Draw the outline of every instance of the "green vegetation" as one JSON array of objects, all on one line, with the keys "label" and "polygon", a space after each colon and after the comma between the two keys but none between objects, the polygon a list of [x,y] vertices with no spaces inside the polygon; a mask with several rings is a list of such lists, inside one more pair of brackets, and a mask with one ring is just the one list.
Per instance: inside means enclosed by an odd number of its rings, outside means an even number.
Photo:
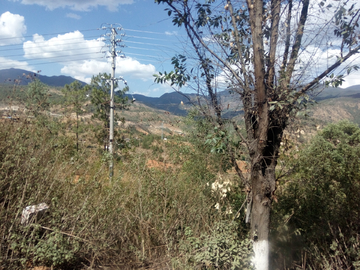
[{"label": "green vegetation", "polygon": [[[94,131],[98,140],[99,144],[104,146],[104,149],[106,149],[108,144],[107,140],[108,132],[110,124],[109,122],[110,110],[110,97],[109,95],[111,87],[111,75],[105,73],[101,74],[101,73],[92,78],[90,86],[91,95],[90,96],[91,102],[94,110],[93,113],[93,118],[99,120],[102,124],[102,126],[96,126]],[[125,109],[128,107],[127,103],[127,99],[123,96],[128,89],[126,86],[124,89],[117,91],[114,97],[114,102],[119,109]],[[118,83],[114,81],[114,90],[118,88]],[[121,120],[115,116],[115,121]],[[117,136],[115,131],[114,136],[115,140]]]},{"label": "green vegetation", "polygon": [[349,122],[340,122],[328,126],[311,140],[310,144],[296,154],[298,158],[293,158],[290,163],[293,168],[291,175],[281,180],[278,193],[279,203],[275,205],[274,240],[276,244],[277,265],[284,264],[288,267],[293,266],[295,261],[302,265],[306,264],[307,269],[358,269],[360,262],[360,226],[360,203],[358,199],[360,192],[360,173],[359,169],[360,161],[360,128],[356,125]]},{"label": "green vegetation", "polygon": [[[194,109],[186,119],[167,116],[173,124],[181,120],[186,135],[166,132],[167,141],[161,140],[160,133],[151,133],[151,120],[142,121],[139,125],[117,125],[118,133],[114,176],[111,184],[108,177],[108,153],[98,148],[98,140],[91,127],[104,124],[97,119],[80,120],[95,108],[84,96],[83,89],[74,84],[64,88],[64,109],[59,107],[63,118],[53,117],[47,113],[56,106],[50,104],[47,86],[35,82],[24,89],[24,99],[18,103],[27,104],[29,110],[26,115],[19,113],[17,119],[3,119],[0,123],[0,269],[19,269],[46,266],[56,269],[75,269],[109,267],[120,269],[251,269],[252,243],[249,239],[249,226],[245,222],[245,208],[246,193],[228,159],[224,142],[240,143],[235,139],[235,129],[227,122],[223,130],[214,129],[209,121]],[[307,141],[309,137],[299,137],[284,147],[277,171],[279,185],[274,195],[277,201],[272,208],[273,214],[271,223],[272,269],[355,269],[360,266],[360,222],[358,197],[360,193],[360,128],[349,122],[328,125],[297,152],[298,140]],[[22,211],[27,206],[45,203],[50,207],[44,214],[31,217],[27,224],[21,224]],[[237,161],[249,164],[244,146],[238,145]],[[74,128],[65,111],[78,114],[79,127]],[[305,124],[313,130],[317,127],[308,117],[299,122]],[[161,126],[162,115],[156,117],[154,111],[154,118]],[[131,110],[118,112],[124,115],[131,112]],[[78,131],[82,139],[75,136]]]},{"label": "green vegetation", "polygon": [[[168,136],[168,142],[161,141],[159,135],[143,135],[132,126],[120,133],[131,138],[118,153],[113,181],[109,184],[106,152],[102,153],[92,147],[75,147],[77,140],[73,134],[79,132],[79,128],[73,129],[70,125],[48,115],[43,105],[48,109],[47,87],[37,82],[28,87],[30,97],[27,103],[34,117],[29,118],[21,114],[16,122],[11,119],[0,122],[0,168],[0,217],[1,221],[0,266],[10,270],[36,266],[52,266],[56,269],[81,269],[85,265],[93,267],[109,265],[119,268],[137,268],[149,265],[179,269],[222,266],[226,269],[238,265],[250,265],[244,258],[249,258],[249,243],[245,241],[246,233],[240,235],[232,228],[242,226],[236,221],[231,223],[233,216],[225,212],[235,200],[229,198],[221,200],[221,209],[217,210],[215,206],[220,196],[209,187],[217,180],[220,166],[217,155],[208,155],[210,149],[194,135],[190,144],[181,136]],[[86,100],[76,95],[83,91],[74,84],[64,88],[64,107],[81,117]],[[22,211],[26,206],[46,203],[49,207],[44,215],[33,216],[28,224],[20,224]],[[83,134],[88,146],[94,145],[95,133]],[[96,121],[89,124],[81,122],[86,130]],[[154,166],[148,165],[148,161],[153,161]],[[240,250],[242,255],[233,257]],[[233,251],[227,251],[227,247],[231,247]]]},{"label": "green vegetation", "polygon": [[[123,159],[118,162],[113,183],[109,183],[107,173],[106,158],[87,148],[74,151],[73,141],[67,136],[55,136],[44,127],[23,122],[14,122],[10,121],[1,123],[0,137],[1,163],[1,207],[0,216],[2,223],[0,232],[2,240],[0,248],[1,256],[1,265],[7,269],[17,269],[29,264],[52,266],[60,268],[80,269],[82,265],[115,265],[120,268],[125,267],[135,268],[151,264],[158,264],[166,266],[177,265],[177,269],[184,269],[188,264],[195,267],[204,263],[211,265],[236,265],[247,253],[248,243],[241,244],[242,235],[226,235],[230,227],[221,230],[216,227],[230,217],[215,209],[216,197],[208,189],[207,183],[215,182],[215,172],[208,173],[208,164],[215,162],[204,157],[208,154],[197,151],[188,151],[188,146],[183,147],[174,137],[171,141],[181,153],[181,158],[189,165],[166,168],[148,168],[145,161],[152,157],[151,151],[138,153],[134,149]],[[21,212],[25,206],[37,204],[45,201],[50,207],[45,216],[36,220],[25,226],[20,224]],[[215,247],[225,249],[221,241],[235,248],[233,252],[244,249],[244,255],[235,260],[228,251],[220,259]],[[184,245],[191,240],[187,255],[183,257]],[[193,241],[198,241],[202,248],[197,250]],[[167,157],[169,164],[176,163],[172,157]],[[223,236],[223,240],[216,238],[217,233]]]},{"label": "green vegetation", "polygon": [[76,136],[76,149],[78,152],[79,148],[79,135],[81,132],[80,121],[79,117],[86,111],[82,108],[85,106],[86,98],[87,87],[82,87],[81,83],[79,81],[75,81],[69,85],[65,85],[65,86],[62,92],[63,92],[64,96],[63,107],[64,105],[66,111],[70,113],[74,113],[75,115],[75,129],[74,129]]}]

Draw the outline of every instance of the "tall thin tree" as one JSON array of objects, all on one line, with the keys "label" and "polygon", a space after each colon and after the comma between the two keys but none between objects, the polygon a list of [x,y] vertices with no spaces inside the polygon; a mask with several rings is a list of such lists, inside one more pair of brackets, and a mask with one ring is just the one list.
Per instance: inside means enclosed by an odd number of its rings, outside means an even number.
[{"label": "tall thin tree", "polygon": [[80,122],[79,117],[86,111],[82,108],[84,108],[86,100],[86,92],[88,91],[88,87],[84,86],[78,81],[75,81],[69,85],[65,85],[65,86],[62,91],[64,95],[64,104],[69,112],[74,113],[76,118],[76,126],[75,130],[76,138],[76,150],[79,151],[79,144]]}]

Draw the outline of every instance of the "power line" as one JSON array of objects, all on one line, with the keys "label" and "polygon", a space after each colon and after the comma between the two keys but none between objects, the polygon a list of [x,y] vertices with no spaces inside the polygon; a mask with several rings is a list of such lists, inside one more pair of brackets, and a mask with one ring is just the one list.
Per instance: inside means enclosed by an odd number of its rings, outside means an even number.
[{"label": "power line", "polygon": [[[6,57],[15,57],[22,56],[26,58],[28,58],[29,55],[41,55],[45,53],[53,53],[62,52],[62,50],[57,50],[55,51],[48,51],[40,53],[27,53],[24,55],[25,54],[10,55],[6,55]],[[79,48],[73,49],[70,51],[85,50],[83,49],[99,48],[97,47],[82,47],[84,48]],[[58,57],[69,56],[73,56],[71,55],[62,55]],[[98,53],[99,52],[94,52],[94,53]],[[48,57],[43,57],[46,58]],[[102,51],[98,51],[100,52]]]},{"label": "power line", "polygon": [[159,51],[163,52],[163,50],[155,49],[145,48],[141,48],[137,47],[127,46],[127,48],[138,49],[152,51]]},{"label": "power line", "polygon": [[[33,58],[28,61],[42,60],[49,59],[58,58],[62,58],[66,56],[68,57],[72,57],[82,55],[88,55],[88,53],[80,53],[82,54],[67,55],[63,55],[48,57]],[[100,53],[102,52],[97,52]],[[96,52],[95,54],[97,54]]]},{"label": "power line", "polygon": [[[44,62],[40,63],[28,63],[28,61],[14,60],[20,63],[25,63],[33,65],[40,65],[51,64],[62,63],[71,62],[80,61],[93,60],[102,59],[105,57],[96,57],[92,58],[86,57],[88,58],[83,58],[67,60],[53,61]],[[0,62],[0,64],[4,63],[8,63],[6,62]],[[42,59],[37,59],[40,60],[44,60]],[[30,60],[29,62],[31,62]],[[15,62],[14,64],[16,64]]]},{"label": "power line", "polygon": [[[60,46],[60,45],[64,46],[71,45],[82,44],[85,42],[73,42],[69,43],[57,44],[51,45],[37,46],[33,46],[27,47],[27,49],[40,48],[46,48],[56,46]],[[1,49],[0,50],[1,51],[9,51],[24,50],[24,47],[20,47],[20,48]],[[23,44],[19,45],[12,45],[15,46],[23,46]],[[34,45],[40,44],[42,44],[41,43],[37,43]],[[46,43],[47,42],[42,42],[42,43]]]},{"label": "power line", "polygon": [[[61,34],[65,34],[72,33],[77,31],[82,32],[86,32],[90,31],[101,30],[98,28],[96,29],[90,29],[80,30],[76,30],[69,32],[59,32],[44,34],[39,34],[37,35],[44,36],[57,35]],[[33,35],[30,35],[26,36],[22,36],[12,37],[4,38],[0,38],[0,42],[2,40],[14,39],[25,38],[29,38],[33,37]]]},{"label": "power line", "polygon": [[[143,42],[129,41],[129,40],[125,42],[143,45],[146,45],[159,47],[163,47],[171,49],[172,47],[160,44],[148,43]],[[47,41],[43,41],[45,42],[40,42],[36,43],[36,41],[33,45],[35,46],[30,46],[26,48],[38,48],[40,49],[44,47],[42,46],[38,46],[41,44],[45,44],[49,42]],[[0,53],[2,50],[3,52],[7,51],[22,50],[25,48],[21,47],[19,48],[14,48],[4,49],[0,49]],[[80,44],[83,44],[83,42],[70,42],[68,43],[63,43],[60,45],[64,46]],[[143,50],[151,50],[147,48],[132,47],[128,47],[130,48]],[[46,48],[50,47],[59,46],[58,44],[54,44],[52,45],[48,44],[43,48],[47,47]],[[78,38],[74,39],[64,39],[67,40],[75,40],[80,39],[82,38]],[[23,46],[23,44],[19,45],[12,45],[15,46]],[[98,42],[101,40],[93,40]],[[9,46],[11,45],[7,45],[5,46]]]},{"label": "power line", "polygon": [[142,56],[154,58],[159,58],[152,55],[145,55],[143,54],[131,53],[128,52],[125,54],[130,55]]},{"label": "power line", "polygon": [[[26,41],[20,44],[7,45],[3,45],[2,47],[15,46],[23,46],[24,44],[25,43],[30,42],[36,45],[42,44],[49,43],[50,39],[49,40],[40,42],[32,41]],[[82,38],[84,37],[80,37],[78,38],[74,38],[60,39],[60,41],[64,41],[68,40],[75,41],[73,40],[90,41],[96,41],[98,42],[103,40],[89,40]],[[68,44],[74,44],[72,43],[65,43]],[[91,36],[94,37],[99,37],[97,36]],[[76,42],[79,43],[83,43],[81,42]],[[87,37],[90,38],[92,37]]]},{"label": "power line", "polygon": [[144,33],[153,34],[166,35],[165,33],[159,32],[146,31],[142,30],[128,29],[123,29],[126,31],[133,32],[137,32]]},{"label": "power line", "polygon": [[157,46],[161,47],[172,48],[170,47],[165,45],[159,44],[149,43],[141,42],[131,41],[127,41],[127,43],[132,43],[136,44],[145,45]]},{"label": "power line", "polygon": [[136,36],[126,35],[126,37],[134,38],[143,39],[151,40],[164,41],[170,41],[166,39],[161,39],[148,37],[144,37]]},{"label": "power line", "polygon": [[[77,31],[81,33],[84,32],[94,31],[101,30],[101,28],[98,28],[94,29],[90,29],[78,30],[63,32],[58,32],[43,34],[37,34],[40,36],[48,36],[64,34],[68,34],[73,33]],[[169,37],[170,36],[183,36],[181,35],[176,35],[178,34],[172,35],[167,35],[166,33],[158,32],[147,31],[130,29],[124,29],[124,30],[132,32],[144,33],[151,34],[161,35]],[[25,36],[18,36],[14,37],[0,38],[0,41],[14,39],[31,38],[35,35],[29,35]],[[132,36],[128,36],[128,37],[144,39],[155,40],[164,41],[168,41],[168,39],[161,39],[148,37]],[[94,38],[99,36],[91,36],[85,37],[84,35],[84,38]],[[8,45],[2,45],[5,46],[15,46],[14,45]],[[66,39],[61,39],[64,40],[68,40]],[[69,38],[72,39],[74,38]]]},{"label": "power line", "polygon": [[[79,54],[74,54],[70,55],[70,54],[65,55],[61,55],[48,57],[44,57],[30,58],[26,60],[15,60],[13,61],[28,62],[40,60],[53,59],[64,57],[75,57],[81,55],[86,55],[89,53],[99,54],[103,52],[100,51],[98,52],[90,52]],[[150,55],[144,54],[133,53],[129,52],[128,55],[140,56],[144,57],[148,57],[152,58],[152,60],[148,59],[145,61],[154,61],[154,59],[159,59],[159,56]],[[21,54],[18,54],[14,55],[6,55],[6,57],[16,57],[25,56]],[[72,49],[72,51],[76,51],[89,48],[89,49],[93,48],[97,48],[95,47],[89,47],[85,48],[82,48]],[[62,52],[62,50],[59,50],[55,51],[46,51],[43,53],[53,53]],[[156,49],[149,49],[143,48],[131,47],[129,48],[134,48],[142,50],[154,50]],[[40,55],[42,54],[40,53],[33,53],[29,55]],[[157,51],[163,52],[163,50],[156,50]],[[65,62],[69,61],[73,61],[71,60],[66,60]],[[54,62],[50,62],[52,63],[56,63],[56,61]],[[6,63],[4,62],[0,62],[1,63]],[[140,59],[143,60],[145,59]],[[60,61],[63,62],[65,61]]]},{"label": "power line", "polygon": [[[135,56],[134,60],[143,61],[147,61],[152,62],[158,59],[161,63],[161,56],[157,56],[135,53],[138,51],[142,52],[145,51],[153,51],[167,54],[166,51],[171,53],[173,46],[168,46],[161,44],[142,42],[126,40],[127,43],[138,44],[152,47],[148,48],[133,46],[128,46],[128,49],[136,51],[133,53],[130,52],[127,54]],[[87,37],[82,37],[78,38],[71,38],[57,39],[60,41],[72,41],[70,42],[64,42],[61,44],[49,44],[50,39],[41,42],[31,41],[33,46],[28,46],[25,50],[29,49],[33,49],[44,50],[43,54],[44,53],[50,53],[55,54],[62,51],[64,49],[47,51],[45,49],[53,48],[57,46],[65,47],[71,45],[84,44],[84,41],[96,41],[94,40],[86,40]],[[91,52],[91,48],[96,48],[96,46],[90,46],[92,47],[70,48],[69,51],[76,51],[85,49],[89,49],[90,52],[81,54],[77,54],[46,57],[41,57],[33,58],[25,60],[13,60],[22,63],[33,64],[33,60],[34,61],[42,60],[55,59],[63,57],[70,57],[66,60],[54,61],[49,61],[42,63],[34,63],[35,65],[43,64],[60,63],[87,60],[91,58],[72,59],[75,57],[92,53],[97,54],[101,52]],[[137,39],[151,40],[162,41],[170,41],[168,40],[151,37],[141,36],[129,36],[130,38]],[[19,54],[16,54],[1,56],[6,58],[10,57],[33,56],[37,55],[41,56],[41,52],[39,53],[32,53],[23,55]],[[132,31],[140,33],[144,33],[154,35],[167,35],[163,33],[156,32],[127,29],[128,31]],[[0,52],[4,52],[20,50],[24,50],[24,47],[14,48],[14,46],[23,46],[23,44],[19,45],[12,45],[12,48],[0,49]],[[47,35],[64,34],[70,32],[59,32],[57,33],[43,34],[43,36]],[[77,30],[80,31],[88,31],[99,30],[97,29],[90,29],[86,30]],[[106,42],[103,40],[95,39],[97,41]],[[71,42],[77,40],[82,42]],[[96,57],[90,59],[101,59]],[[7,63],[4,61],[0,63],[2,64]],[[3,47],[8,47],[11,45],[6,45]],[[136,56],[140,56],[141,58],[136,58]],[[94,37],[98,38],[98,36],[89,36]],[[148,58],[150,59],[144,59],[144,57]],[[163,50],[168,49],[170,50]]]}]

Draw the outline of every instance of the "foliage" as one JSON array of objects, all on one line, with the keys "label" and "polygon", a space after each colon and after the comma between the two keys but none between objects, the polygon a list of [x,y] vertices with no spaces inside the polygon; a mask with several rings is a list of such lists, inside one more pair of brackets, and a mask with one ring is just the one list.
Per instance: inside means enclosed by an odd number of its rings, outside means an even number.
[{"label": "foliage", "polygon": [[[281,199],[276,206],[276,216],[278,229],[277,240],[279,245],[283,240],[284,249],[288,250],[283,252],[288,255],[290,242],[298,243],[298,246],[292,246],[292,252],[297,254],[293,259],[290,254],[289,260],[298,259],[301,251],[306,252],[309,260],[308,264],[314,269],[348,269],[354,267],[360,259],[359,234],[360,215],[358,210],[360,206],[359,201],[354,199],[359,196],[360,188],[359,180],[360,174],[359,168],[360,146],[360,129],[357,125],[345,121],[333,124],[328,126],[316,136],[312,140],[308,146],[298,153],[298,157],[293,161],[294,173],[279,186]],[[283,251],[278,251],[279,255]]]},{"label": "foliage", "polygon": [[[90,86],[91,94],[90,93],[91,102],[94,107],[93,118],[101,121],[102,126],[95,129],[96,136],[100,145],[103,145],[105,150],[108,143],[108,132],[110,124],[109,120],[110,114],[110,102],[111,80],[111,75],[106,73],[100,74],[92,78]],[[121,110],[129,107],[127,102],[128,98],[123,95],[128,91],[128,87],[118,90],[118,84],[116,80],[114,82],[114,91],[116,90],[114,97],[114,103],[117,108]],[[120,120],[115,113],[114,115],[114,122]],[[115,141],[117,135],[115,130],[114,135]]]},{"label": "foliage", "polygon": [[65,85],[65,86],[62,90],[63,95],[64,93],[64,102],[63,100],[64,105],[69,107],[70,112],[73,112],[78,116],[84,113],[83,105],[84,106],[85,105],[86,97],[86,92],[88,91],[87,87],[81,85],[80,81],[75,81],[69,85]]},{"label": "foliage", "polygon": [[[45,234],[43,229],[37,224],[34,226],[30,226],[23,228],[20,232],[12,234],[11,239],[12,244],[11,246],[11,250],[19,252],[21,254],[33,254],[33,263],[41,263],[47,265],[59,266],[71,263],[76,261],[76,255],[80,248],[80,242],[73,238],[67,237],[63,234],[56,232],[52,232],[48,234]],[[21,264],[26,264],[28,257],[20,258]]]},{"label": "foliage", "polygon": [[172,64],[174,67],[174,71],[167,73],[165,70],[164,74],[160,72],[158,73],[160,74],[154,74],[155,80],[155,82],[159,83],[163,83],[167,81],[171,81],[171,86],[173,85],[177,85],[180,87],[185,86],[186,82],[190,80],[190,75],[186,74],[186,57],[182,55],[178,55],[172,58]]},{"label": "foliage", "polygon": [[26,109],[33,113],[35,117],[39,116],[39,114],[44,112],[49,108],[50,104],[48,98],[49,96],[48,91],[49,93],[49,88],[39,80],[35,78],[27,87],[25,105],[26,105]]},{"label": "foliage", "polygon": [[221,269],[253,269],[251,262],[252,252],[252,245],[251,241],[247,239],[243,240],[239,238],[238,234],[236,233],[237,225],[235,222],[225,221],[221,221],[214,224],[213,228],[209,234],[203,234],[199,237],[194,237],[190,228],[185,228],[186,239],[183,243],[183,247],[188,254],[189,252],[188,260],[194,264],[194,266],[202,266],[206,269],[212,269],[216,268]]},{"label": "foliage", "polygon": [[142,144],[142,148],[146,149],[150,149],[153,142],[154,142],[155,138],[159,141],[160,140],[159,136],[156,136],[152,134],[151,134],[144,136],[142,140],[141,139]]},{"label": "foliage", "polygon": [[64,95],[64,99],[63,104],[67,110],[67,111],[75,113],[76,119],[76,126],[75,130],[76,138],[76,150],[79,151],[79,135],[81,132],[80,122],[79,117],[81,115],[85,112],[83,108],[85,105],[86,97],[86,93],[89,89],[87,87],[83,87],[79,81],[75,81],[69,85],[65,85],[65,86],[62,91]]}]

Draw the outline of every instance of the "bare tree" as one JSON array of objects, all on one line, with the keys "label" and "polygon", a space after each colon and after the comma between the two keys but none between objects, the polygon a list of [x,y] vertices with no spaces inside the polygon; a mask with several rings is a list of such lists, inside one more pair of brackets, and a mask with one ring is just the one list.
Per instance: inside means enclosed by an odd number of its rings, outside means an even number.
[{"label": "bare tree", "polygon": [[[173,58],[174,71],[157,75],[155,81],[162,83],[168,81],[173,85],[184,86],[194,86],[198,92],[206,91],[212,108],[210,116],[209,110],[203,112],[212,119],[218,129],[224,129],[223,108],[218,94],[219,86],[215,81],[222,79],[229,89],[240,97],[244,114],[246,136],[242,135],[237,125],[233,123],[234,129],[248,150],[251,166],[250,176],[246,178],[237,165],[235,151],[229,146],[227,150],[238,174],[247,188],[248,194],[248,209],[250,210],[251,236],[254,242],[254,262],[256,269],[268,269],[269,246],[268,242],[271,205],[276,187],[276,179],[275,170],[284,131],[291,116],[295,114],[308,99],[308,95],[320,83],[339,87],[343,81],[344,71],[348,73],[357,66],[344,65],[359,53],[359,20],[360,16],[359,5],[356,0],[341,1],[289,0],[244,0],[236,1],[196,0],[190,1],[158,0],[154,2],[166,4],[168,15],[172,17],[173,24],[185,28],[194,55],[180,55]],[[329,59],[320,71],[319,66],[324,60],[316,57],[329,50],[335,57]],[[341,71],[335,75],[334,70],[340,67]],[[193,68],[188,71],[189,60]]]}]

